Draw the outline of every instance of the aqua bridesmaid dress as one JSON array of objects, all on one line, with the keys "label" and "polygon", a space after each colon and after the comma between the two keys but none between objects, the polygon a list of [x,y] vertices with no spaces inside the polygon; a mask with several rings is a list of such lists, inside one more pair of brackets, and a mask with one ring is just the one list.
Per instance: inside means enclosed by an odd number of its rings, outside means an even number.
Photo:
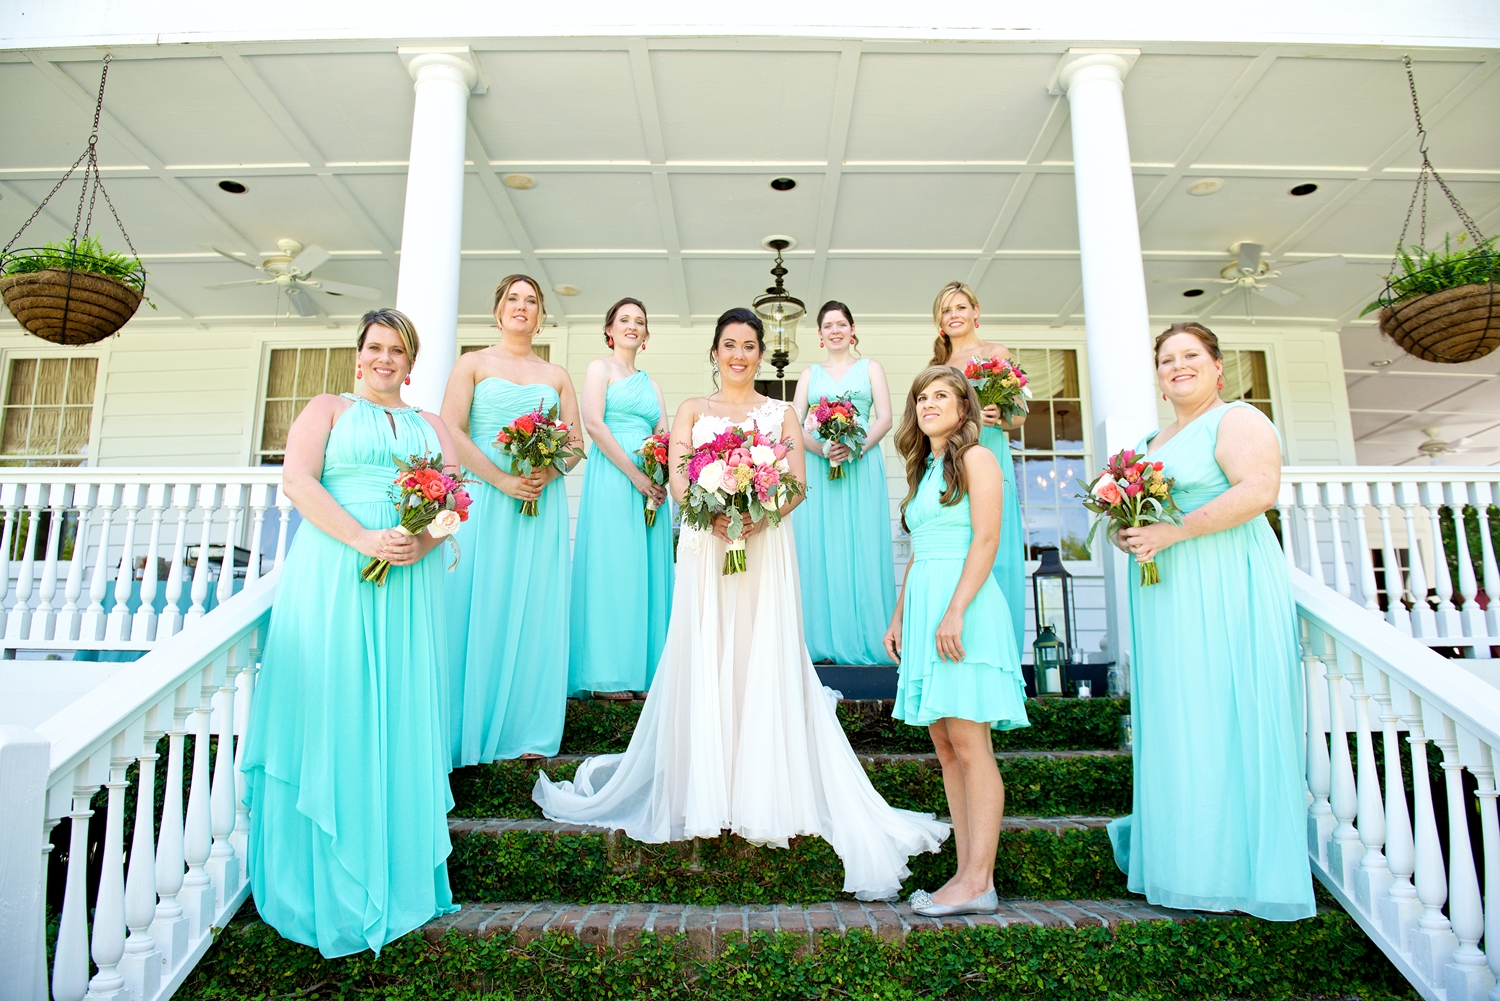
[{"label": "aqua bridesmaid dress", "polygon": [[[1161,582],[1143,589],[1133,566],[1129,574],[1132,621],[1131,698],[1134,752],[1133,814],[1108,825],[1116,860],[1127,876],[1128,888],[1156,904],[1176,908],[1243,912],[1271,920],[1295,920],[1315,914],[1306,837],[1306,801],[1303,760],[1303,677],[1297,641],[1296,613],[1285,558],[1267,519],[1258,517],[1236,527],[1177,543],[1156,555]],[[1230,488],[1214,454],[1219,424],[1235,402],[1200,415],[1151,455],[1176,482],[1174,497],[1184,513],[1196,510]],[[1154,433],[1137,447],[1145,452]]]},{"label": "aqua bridesmaid dress", "polygon": [[[652,527],[644,521],[645,499],[625,475],[597,446],[591,446],[586,467],[573,556],[568,687],[569,693],[648,691],[662,652],[670,616],[674,563],[670,503],[664,502]],[[633,457],[662,419],[659,399],[648,373],[640,371],[607,386],[603,419],[619,446]]]},{"label": "aqua bridesmaid dress", "polygon": [[[392,567],[382,587],[358,579],[368,558],[304,521],[286,554],[255,691],[243,762],[250,821],[247,852],[253,896],[261,917],[285,938],[316,948],[330,958],[373,950],[453,909],[446,864],[450,849],[446,815],[453,804],[448,784],[449,754],[444,728],[443,554],[437,549],[413,566]],[[395,527],[398,513],[388,494],[396,473],[395,458],[439,453],[438,436],[415,408],[390,410],[346,394],[357,401],[337,419],[327,440],[321,484],[366,529]]]},{"label": "aqua bridesmaid dress", "polygon": [[[562,735],[567,689],[569,630],[569,507],[562,476],[543,487],[536,516],[520,514],[521,501],[482,481],[470,485],[472,503],[463,541],[465,556],[454,573],[445,575],[451,692],[450,719],[454,768],[530,754],[556,755]],[[503,471],[511,472],[511,461],[493,447],[496,434],[520,415],[559,404],[558,393],[547,384],[518,384],[493,376],[475,385],[468,430],[474,444]]]},{"label": "aqua bridesmaid dress", "polygon": [[1006,598],[1017,648],[1025,649],[1026,582],[1024,530],[1009,435],[1002,428],[985,426],[981,430],[980,443],[991,450],[999,462],[1004,480],[1004,491],[1000,540],[991,576]]},{"label": "aqua bridesmaid dress", "polygon": [[[826,478],[831,464],[822,456],[809,451],[806,455],[807,496],[793,513],[806,641],[812,660],[854,665],[890,664],[882,639],[894,612],[896,596],[889,496],[884,457],[877,445],[861,457],[843,462],[844,477],[831,481]],[[816,405],[820,398],[849,394],[866,428],[872,420],[874,400],[868,372],[869,359],[860,359],[836,381],[821,365],[812,364],[808,388],[809,405]]]},{"label": "aqua bridesmaid dress", "polygon": [[993,729],[1014,729],[1030,726],[1025,707],[1024,679],[1007,609],[1007,599],[992,578],[986,578],[965,612],[962,640],[966,660],[955,662],[940,659],[934,637],[959,582],[973,537],[969,496],[949,507],[941,504],[944,482],[941,465],[929,456],[929,466],[905,512],[914,550],[903,596],[902,646],[893,716],[915,726],[925,726],[947,717],[990,723]]}]

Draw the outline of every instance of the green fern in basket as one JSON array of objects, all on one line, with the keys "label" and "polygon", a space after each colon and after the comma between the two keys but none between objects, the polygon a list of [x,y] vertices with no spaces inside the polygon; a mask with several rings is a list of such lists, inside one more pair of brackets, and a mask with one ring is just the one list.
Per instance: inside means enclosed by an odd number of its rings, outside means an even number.
[{"label": "green fern in basket", "polygon": [[55,241],[16,255],[5,262],[4,271],[6,275],[37,272],[51,269],[99,274],[116,279],[139,290],[144,290],[145,274],[139,260],[123,253],[106,251],[97,236],[86,236],[74,247],[70,241]]},{"label": "green fern in basket", "polygon": [[1469,285],[1500,282],[1500,255],[1495,249],[1497,238],[1493,237],[1469,247],[1462,247],[1469,234],[1461,233],[1456,240],[1446,235],[1442,252],[1419,247],[1408,247],[1398,244],[1397,259],[1401,268],[1400,276],[1391,276],[1388,295],[1371,303],[1361,312],[1362,316],[1393,302]]}]

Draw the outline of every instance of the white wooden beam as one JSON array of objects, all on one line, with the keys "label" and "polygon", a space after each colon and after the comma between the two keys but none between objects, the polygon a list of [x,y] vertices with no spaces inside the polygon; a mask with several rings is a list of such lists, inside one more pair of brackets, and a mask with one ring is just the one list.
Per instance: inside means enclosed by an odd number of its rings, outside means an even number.
[{"label": "white wooden beam", "polygon": [[841,46],[829,135],[826,165],[817,226],[813,247],[814,254],[808,286],[808,307],[815,312],[824,300],[824,285],[832,232],[836,218],[838,198],[848,141],[862,49],[859,42],[851,42]]},{"label": "white wooden beam", "polygon": [[[482,187],[519,250],[528,272],[546,286],[543,292],[551,292],[554,284],[536,253],[534,245],[520,218],[504,186],[491,166],[489,157],[471,120],[467,124],[467,155],[476,171]],[[565,317],[560,305],[553,317]]]},{"label": "white wooden beam", "polygon": [[664,141],[648,46],[643,39],[633,39],[628,46],[632,79],[645,145],[650,162],[650,170],[663,240],[666,247],[669,272],[679,324],[684,327],[691,326],[692,317],[682,256],[682,248],[665,154]]}]

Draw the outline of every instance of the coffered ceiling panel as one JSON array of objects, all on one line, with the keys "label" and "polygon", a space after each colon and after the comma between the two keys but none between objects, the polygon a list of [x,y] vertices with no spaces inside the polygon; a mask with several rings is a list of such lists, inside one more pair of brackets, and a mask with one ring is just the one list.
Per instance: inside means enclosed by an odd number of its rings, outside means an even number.
[{"label": "coffered ceiling panel", "polygon": [[831,244],[835,249],[945,249],[977,251],[982,247],[1013,184],[1014,174],[985,172],[932,174],[844,173]]},{"label": "coffered ceiling panel", "polygon": [[602,316],[615,301],[627,296],[639,299],[646,305],[648,320],[658,315],[675,313],[669,264],[665,257],[652,259],[584,258],[570,257],[548,260],[546,264],[550,278],[555,283],[573,285],[580,290],[578,296],[564,297],[547,290],[547,305],[553,313],[565,312],[570,315]]},{"label": "coffered ceiling panel", "polygon": [[[1406,212],[1412,201],[1414,183],[1412,179],[1374,181],[1363,186],[1340,211],[1321,224],[1298,243],[1296,250],[1311,253],[1353,253],[1376,254],[1386,258],[1393,252]],[[1428,200],[1427,244],[1440,247],[1445,233],[1457,236],[1462,230],[1458,219],[1435,183],[1429,185]],[[1473,217],[1480,218],[1500,207],[1500,185],[1488,183],[1450,182],[1450,188]],[[1410,244],[1418,241],[1420,209],[1413,213],[1407,239]]]},{"label": "coffered ceiling panel", "polygon": [[702,174],[678,173],[669,178],[679,238],[684,249],[717,249],[756,250],[764,237],[775,234],[792,236],[804,250],[814,248],[824,181],[821,173],[798,174],[796,188],[783,192],[770,188],[770,174]]},{"label": "coffered ceiling panel", "polygon": [[1431,158],[1440,171],[1471,169],[1493,171],[1500,160],[1500,125],[1496,121],[1500,114],[1500,73],[1493,73],[1449,115],[1430,128],[1429,151]]},{"label": "coffered ceiling panel", "polygon": [[255,178],[253,187],[244,194],[234,195],[221,191],[213,178],[191,177],[182,182],[255,244],[272,249],[281,238],[292,238],[305,245],[317,244],[328,249],[374,249],[371,240],[314,175],[267,177]]},{"label": "coffered ceiling panel", "polygon": [[[343,174],[338,179],[391,245],[399,247],[403,224],[406,175],[401,173]],[[465,201],[464,249],[498,246],[484,237],[477,243],[471,242],[469,221],[476,207],[477,178],[473,174],[466,176]],[[505,247],[511,246],[508,241],[497,245]],[[504,239],[502,229],[500,238]]]},{"label": "coffered ceiling panel", "polygon": [[1071,175],[1055,174],[1042,174],[1035,177],[1025,199],[1000,245],[1003,250],[1078,250],[1076,195]]},{"label": "coffered ceiling panel", "polygon": [[1350,181],[1322,180],[1314,194],[1300,197],[1288,194],[1291,186],[1285,178],[1243,177],[1225,178],[1223,190],[1200,198],[1180,190],[1172,194],[1142,227],[1143,250],[1202,250],[1225,253],[1228,264],[1228,243],[1244,240],[1261,243],[1268,251],[1309,219]]},{"label": "coffered ceiling panel", "polygon": [[[1247,57],[1166,55],[1147,53],[1139,58],[1126,79],[1124,101],[1129,127],[1129,142],[1132,161],[1138,163],[1175,163],[1253,60]],[[1071,160],[1071,135],[1068,131],[1066,153],[1058,159]]]},{"label": "coffered ceiling panel", "polygon": [[507,161],[646,160],[647,155],[627,52],[509,51],[479,54],[489,81],[489,93],[470,98],[470,118],[492,159]]},{"label": "coffered ceiling panel", "polygon": [[534,244],[539,248],[658,249],[663,247],[659,212],[650,176],[642,173],[607,173],[557,172],[538,176],[536,186],[528,190],[505,190]]},{"label": "coffered ceiling panel", "polygon": [[868,314],[894,314],[919,318],[930,318],[932,301],[937,291],[950,280],[966,280],[970,264],[964,260],[920,258],[878,259],[837,258],[829,260],[824,286],[826,297],[846,302],[854,312],[857,319]]},{"label": "coffered ceiling panel", "polygon": [[[8,97],[0,102],[0,134],[4,139],[6,165],[45,168],[66,168],[85,150],[91,127],[92,108],[85,109],[57,88],[43,81],[38,70],[28,61],[0,63],[0,93]],[[118,144],[105,142],[98,149],[99,161],[106,166],[138,166],[140,161]],[[93,80],[86,88],[92,95],[98,83],[97,63]]]},{"label": "coffered ceiling panel", "polygon": [[324,55],[251,55],[244,60],[308,137],[325,160],[332,162],[404,162],[409,156],[411,116],[415,100],[412,79],[395,52]]},{"label": "coffered ceiling panel", "polygon": [[[694,315],[713,317],[732,307],[746,306],[773,281],[769,273],[773,261],[768,253],[762,258],[686,258],[682,262],[688,285],[691,308]],[[786,286],[792,295],[806,300],[809,296],[808,283],[811,261],[805,254],[785,261],[790,273],[787,277]],[[831,281],[825,283],[825,289],[833,289]],[[837,294],[829,290],[828,295],[838,298]]]},{"label": "coffered ceiling panel", "polygon": [[1075,259],[1049,260],[1024,260],[1000,258],[990,263],[983,281],[975,291],[979,295],[983,313],[994,316],[1030,316],[1051,319],[1058,310],[1060,303],[1082,282],[1079,262]]},{"label": "coffered ceiling panel", "polygon": [[[137,251],[145,255],[201,251],[200,243],[227,242],[228,237],[168,188],[164,182],[149,176],[106,177],[106,188],[125,225]],[[46,211],[66,234],[71,233],[79,188],[71,183],[50,202]],[[112,217],[101,201],[96,204],[94,229],[110,247],[122,247],[122,242]],[[53,184],[29,180],[11,182],[33,205],[45,197]],[[23,243],[33,244],[33,230],[29,229]]]}]

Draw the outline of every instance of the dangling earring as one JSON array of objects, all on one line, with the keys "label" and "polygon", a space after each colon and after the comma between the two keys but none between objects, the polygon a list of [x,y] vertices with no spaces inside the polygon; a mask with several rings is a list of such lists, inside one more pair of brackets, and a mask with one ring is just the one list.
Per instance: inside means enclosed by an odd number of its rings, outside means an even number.
[{"label": "dangling earring", "polygon": [[607,345],[612,349],[615,345],[612,336],[607,335],[606,339],[607,341]]},{"label": "dangling earring", "polygon": [[1224,387],[1223,379],[1220,377],[1217,383],[1217,389],[1222,390]]},{"label": "dangling earring", "polygon": [[356,379],[358,380],[362,379],[362,368],[359,366],[357,366],[356,373]]},{"label": "dangling earring", "polygon": [[645,351],[647,346],[645,341],[643,340],[640,346],[639,351]]},{"label": "dangling earring", "polygon": [[411,385],[411,378],[409,374],[405,379],[404,382],[407,386]]},{"label": "dangling earring", "polygon": [[1164,392],[1162,396],[1163,401],[1167,400],[1167,396]]},{"label": "dangling earring", "polygon": [[824,339],[820,334],[819,348],[824,348],[825,346]]}]

